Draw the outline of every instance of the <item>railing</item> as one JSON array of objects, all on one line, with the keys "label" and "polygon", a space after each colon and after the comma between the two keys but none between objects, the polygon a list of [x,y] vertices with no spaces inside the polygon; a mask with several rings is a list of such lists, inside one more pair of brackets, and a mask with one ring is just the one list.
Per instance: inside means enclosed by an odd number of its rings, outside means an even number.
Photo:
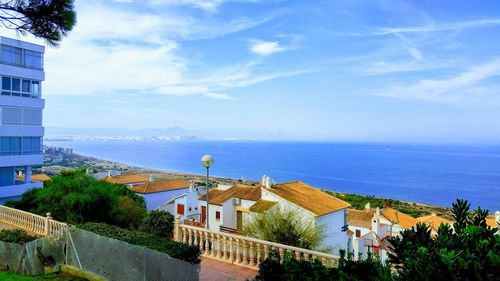
[{"label": "railing", "polygon": [[312,261],[317,259],[321,261],[323,265],[330,267],[336,267],[338,264],[338,256],[271,242],[243,236],[209,230],[193,226],[184,225],[177,219],[175,224],[174,233],[174,240],[192,245],[198,246],[201,252],[204,257],[211,258],[237,265],[250,268],[257,269],[259,264],[274,250],[278,252],[282,262],[286,256],[290,256],[296,259]]},{"label": "railing", "polygon": [[243,233],[239,230],[232,228],[226,227],[221,225],[219,228],[220,232],[228,233],[238,235],[242,235]]},{"label": "railing", "polygon": [[43,236],[49,236],[62,237],[64,230],[68,225],[51,219],[50,213],[47,213],[47,217],[44,217],[34,214],[16,209],[4,206],[0,206],[0,222],[8,224],[36,235]]}]

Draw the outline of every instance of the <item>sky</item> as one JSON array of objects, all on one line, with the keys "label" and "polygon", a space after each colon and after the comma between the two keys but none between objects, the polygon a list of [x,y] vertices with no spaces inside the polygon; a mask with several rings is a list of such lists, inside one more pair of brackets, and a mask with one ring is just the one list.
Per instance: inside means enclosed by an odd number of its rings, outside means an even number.
[{"label": "sky", "polygon": [[267,132],[287,138],[301,140],[436,142],[499,143],[500,136],[500,4],[492,1],[390,1],[182,0],[76,0],[78,24],[58,48],[47,47],[45,57],[46,80],[43,85],[43,97],[46,101],[43,124],[47,127],[95,128],[125,128],[132,129],[180,127],[187,130],[211,130],[223,132],[229,138],[231,130],[254,132]]}]

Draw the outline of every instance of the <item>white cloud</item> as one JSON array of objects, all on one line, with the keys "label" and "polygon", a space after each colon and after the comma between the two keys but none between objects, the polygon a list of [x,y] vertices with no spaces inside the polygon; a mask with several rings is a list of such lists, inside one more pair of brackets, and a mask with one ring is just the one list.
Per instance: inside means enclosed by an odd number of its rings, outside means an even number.
[{"label": "white cloud", "polygon": [[[500,75],[500,59],[488,63],[473,67],[466,71],[454,77],[441,79],[429,79],[421,80],[409,85],[396,85],[384,90],[376,92],[375,95],[401,99],[410,99],[434,101],[453,103],[458,103],[464,101],[473,101],[477,99],[484,98],[485,96],[494,97],[499,101],[498,92],[498,87],[495,86],[481,85],[484,81],[490,78],[495,77]],[[487,104],[489,100],[483,101]]]},{"label": "white cloud", "polygon": [[286,50],[286,48],[280,46],[279,42],[275,41],[267,41],[269,42],[259,41],[261,42],[256,42],[252,43],[251,48],[250,46],[251,51],[257,54],[262,55],[269,55]]},{"label": "white cloud", "polygon": [[233,100],[234,98],[226,94],[216,93],[206,93],[205,96],[210,98],[222,100]]},{"label": "white cloud", "polygon": [[414,33],[431,32],[448,31],[465,29],[474,28],[479,28],[483,27],[500,25],[500,19],[489,19],[485,20],[468,21],[451,23],[443,24],[431,24],[422,26],[406,27],[401,27],[379,28],[375,35],[383,35],[399,33]]}]

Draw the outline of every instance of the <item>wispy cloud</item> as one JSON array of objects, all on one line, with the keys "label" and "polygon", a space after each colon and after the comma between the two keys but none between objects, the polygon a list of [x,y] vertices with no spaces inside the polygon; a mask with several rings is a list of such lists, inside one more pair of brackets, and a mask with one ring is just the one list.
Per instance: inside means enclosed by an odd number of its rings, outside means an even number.
[{"label": "wispy cloud", "polygon": [[253,42],[250,48],[252,52],[261,55],[270,55],[279,52],[285,51],[287,49],[281,46],[280,46],[279,42],[275,41],[267,41],[269,42],[261,41],[257,41]]},{"label": "wispy cloud", "polygon": [[500,25],[500,19],[484,19],[486,20],[467,21],[450,23],[440,24],[433,24],[421,26],[405,27],[384,27],[378,28],[374,35],[385,35],[399,33],[414,33],[429,32],[448,31],[465,29],[486,27],[489,26],[495,26]]},{"label": "wispy cloud", "polygon": [[[500,100],[498,96],[498,87],[494,85],[481,85],[486,80],[500,75],[500,58],[491,62],[473,67],[451,78],[435,79],[428,79],[420,80],[412,84],[406,85],[395,85],[387,89],[382,90],[375,93],[376,95],[401,99],[411,99],[433,101],[452,103],[458,103],[462,101],[470,101],[476,98],[482,99],[485,96],[496,96],[496,100]],[[484,100],[484,104],[488,104],[491,100]]]}]

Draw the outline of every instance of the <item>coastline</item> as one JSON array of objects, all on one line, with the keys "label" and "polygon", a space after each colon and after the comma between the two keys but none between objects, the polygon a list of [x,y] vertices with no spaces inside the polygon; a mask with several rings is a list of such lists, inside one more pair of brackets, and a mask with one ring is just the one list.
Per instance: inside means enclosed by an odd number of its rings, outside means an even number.
[{"label": "coastline", "polygon": [[[45,154],[45,164],[40,170],[41,173],[49,174],[49,176],[58,174],[63,170],[70,169],[93,168],[101,172],[111,170],[116,170],[126,174],[132,174],[136,173],[148,176],[152,176],[154,180],[180,178],[197,182],[205,182],[205,175],[171,171],[159,169],[146,168],[118,162],[103,159],[76,153],[64,154],[64,160],[60,163],[50,163],[54,156],[50,154]],[[380,204],[390,204],[390,206],[405,213],[410,213],[414,215],[428,215],[435,213],[440,216],[451,219],[450,207],[437,206],[418,202],[404,201],[397,198],[386,198],[328,190],[321,187],[316,187],[334,196],[351,198],[353,197],[357,200],[364,200],[370,202],[373,208],[378,207],[385,207]],[[210,180],[220,184],[225,184],[230,185],[238,183],[242,183],[241,180],[232,178],[214,176],[210,176]],[[245,180],[244,184],[258,184],[258,181],[250,180]],[[363,209],[361,205],[356,209]]]}]

